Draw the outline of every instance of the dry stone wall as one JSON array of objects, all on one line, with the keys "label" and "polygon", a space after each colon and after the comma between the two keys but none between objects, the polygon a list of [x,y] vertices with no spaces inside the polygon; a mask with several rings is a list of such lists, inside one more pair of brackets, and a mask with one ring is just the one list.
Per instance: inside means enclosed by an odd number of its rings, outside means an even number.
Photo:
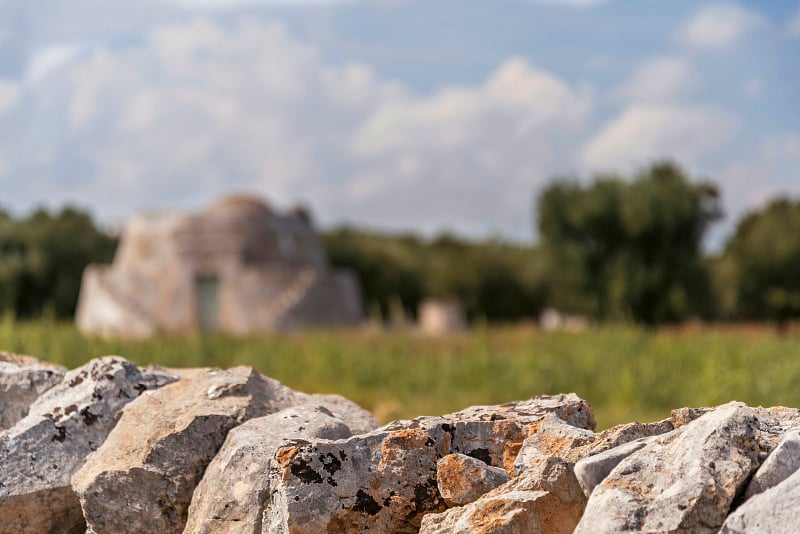
[{"label": "dry stone wall", "polygon": [[800,410],[784,407],[760,408],[733,402],[715,407],[676,409],[669,419],[650,423],[629,423],[596,433],[594,413],[588,403],[574,394],[549,395],[495,406],[474,406],[455,413],[396,421],[381,427],[370,413],[342,396],[299,393],[245,366],[226,370],[141,368],[117,356],[100,357],[71,372],[29,357],[0,354],[0,533],[122,533],[126,532],[288,534],[375,532],[381,533],[478,534],[657,532],[694,533],[795,533],[800,515]]}]

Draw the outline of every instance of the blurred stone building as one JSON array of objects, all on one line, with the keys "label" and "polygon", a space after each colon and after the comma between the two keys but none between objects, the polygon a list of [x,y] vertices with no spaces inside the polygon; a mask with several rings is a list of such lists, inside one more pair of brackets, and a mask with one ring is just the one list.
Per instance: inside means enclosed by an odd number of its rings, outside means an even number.
[{"label": "blurred stone building", "polygon": [[432,335],[438,335],[465,330],[467,326],[466,315],[460,302],[457,299],[451,298],[449,299],[426,299],[420,305],[418,312],[419,329],[424,333]]},{"label": "blurred stone building", "polygon": [[232,196],[220,200],[199,213],[156,213],[135,215],[124,228],[116,255],[111,266],[90,265],[84,273],[76,318],[78,326],[84,332],[107,336],[142,338],[160,332],[171,334],[203,330],[244,334],[312,326],[351,325],[359,323],[363,317],[359,288],[352,273],[329,269],[322,245],[307,212],[301,208],[285,213],[277,213],[261,200],[250,196]]}]

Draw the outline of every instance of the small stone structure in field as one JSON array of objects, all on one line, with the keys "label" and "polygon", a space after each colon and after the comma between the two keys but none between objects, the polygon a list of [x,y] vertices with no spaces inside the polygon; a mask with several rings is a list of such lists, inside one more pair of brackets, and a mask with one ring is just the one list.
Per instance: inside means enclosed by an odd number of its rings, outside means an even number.
[{"label": "small stone structure in field", "polygon": [[460,302],[456,299],[427,299],[420,304],[418,315],[419,327],[424,334],[437,335],[453,332],[461,331],[466,329],[466,321],[465,314]]},{"label": "small stone structure in field", "polygon": [[199,213],[152,213],[135,215],[124,228],[119,247],[111,266],[90,265],[84,274],[76,318],[78,326],[84,332],[107,336],[142,338],[159,332],[174,334],[202,330],[244,334],[311,326],[352,325],[361,322],[363,315],[358,284],[352,273],[329,269],[322,246],[307,212],[301,208],[285,213],[277,213],[257,197],[241,195],[223,198]]}]

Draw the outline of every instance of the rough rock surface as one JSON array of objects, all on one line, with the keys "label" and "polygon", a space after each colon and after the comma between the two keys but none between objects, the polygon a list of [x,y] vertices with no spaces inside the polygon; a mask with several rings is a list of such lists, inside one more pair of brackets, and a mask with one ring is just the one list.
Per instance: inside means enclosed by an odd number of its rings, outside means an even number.
[{"label": "rough rock surface", "polygon": [[336,442],[314,441],[280,448],[270,472],[271,496],[264,513],[263,531],[275,533],[306,532],[358,532],[366,530],[377,532],[416,532],[425,513],[444,511],[447,506],[439,492],[436,476],[438,460],[451,453],[459,452],[512,472],[514,460],[525,437],[535,430],[534,425],[550,412],[572,423],[590,427],[594,427],[594,416],[588,404],[574,395],[557,395],[497,406],[479,406],[441,417],[423,417],[408,421],[399,421],[367,434]]},{"label": "rough rock surface", "polygon": [[31,405],[28,415],[0,435],[0,532],[82,532],[85,528],[78,500],[70,485],[70,477],[83,463],[87,455],[101,445],[116,423],[116,412],[143,392],[174,380],[171,376],[141,372],[135,365],[119,357],[106,357],[93,360],[87,364],[66,374],[60,384],[48,390]]},{"label": "rough rock surface", "polygon": [[72,484],[80,499],[84,515],[92,533],[182,532],[192,493],[207,466],[223,443],[229,430],[249,419],[273,413],[293,404],[295,392],[273,380],[265,378],[248,366],[225,370],[203,369],[172,384],[141,396],[125,408],[118,424],[102,446],[88,458],[84,466],[73,476]]},{"label": "rough rock surface", "polygon": [[724,534],[766,533],[773,534],[793,534],[797,532],[800,524],[800,470],[795,473],[775,486],[751,498],[729,515],[719,533]]},{"label": "rough rock surface", "polygon": [[474,501],[489,491],[509,481],[510,477],[505,469],[493,467],[478,459],[458,453],[454,453],[441,458],[437,463],[437,486],[447,506],[460,506]]},{"label": "rough rock surface", "polygon": [[259,532],[264,506],[269,495],[269,480],[266,476],[278,448],[305,439],[341,439],[350,437],[351,432],[341,419],[322,406],[303,405],[285,409],[274,414],[253,419],[230,431],[224,444],[206,470],[202,480],[195,490],[189,510],[185,532],[200,534],[223,533],[248,533]]},{"label": "rough rock surface", "polygon": [[578,482],[583,490],[584,494],[589,497],[595,487],[605,479],[608,475],[621,461],[637,451],[643,448],[649,443],[653,441],[657,436],[653,436],[638,439],[633,441],[622,444],[595,455],[586,457],[575,464],[574,471]]},{"label": "rough rock surface", "polygon": [[759,424],[756,411],[740,403],[729,403],[659,438],[621,461],[592,493],[576,533],[643,531],[710,533],[718,530],[724,521],[734,499],[758,465],[759,445],[756,436]]},{"label": "rough rock surface", "polygon": [[376,429],[381,426],[371,413],[352,401],[340,395],[332,394],[299,394],[295,402],[299,405],[319,405],[324,407],[330,411],[335,416],[341,419],[348,427],[353,435],[364,434]]},{"label": "rough rock surface", "polygon": [[[651,423],[629,423],[595,433],[593,410],[574,394],[549,396],[497,406],[475,406],[453,414],[393,422],[380,428],[370,413],[338,395],[309,395],[292,390],[246,367],[228,370],[139,368],[119,357],[104,357],[66,374],[56,386],[39,381],[47,365],[32,358],[0,353],[0,398],[3,421],[17,422],[0,433],[0,534],[26,532],[156,532],[278,534],[371,532],[386,533],[466,534],[652,532],[795,532],[800,516],[800,410],[786,407],[750,408],[740,403],[674,410],[670,419]],[[28,382],[13,373],[31,368]]]},{"label": "rough rock surface", "polygon": [[11,427],[28,413],[29,406],[43,393],[60,382],[66,372],[65,368],[40,361],[31,357],[0,351],[0,431]]},{"label": "rough rock surface", "polygon": [[444,514],[429,514],[423,518],[420,534],[555,534],[570,531],[568,526],[561,525],[553,521],[545,521],[538,519],[546,517],[559,507],[558,499],[546,491],[511,491],[496,495],[486,496],[481,502],[481,506],[469,505],[465,507],[452,509]]},{"label": "rough rock surface", "polygon": [[745,494],[745,499],[749,498],[766,490],[780,483],[797,471],[800,466],[800,434],[796,431],[791,431],[786,433],[782,440],[769,454],[752,478],[747,487]]}]

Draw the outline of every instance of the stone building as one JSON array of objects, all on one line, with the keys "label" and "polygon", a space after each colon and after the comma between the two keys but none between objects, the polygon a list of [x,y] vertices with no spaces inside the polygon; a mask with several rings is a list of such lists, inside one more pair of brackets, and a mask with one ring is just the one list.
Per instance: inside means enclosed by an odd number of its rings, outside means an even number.
[{"label": "stone building", "polygon": [[307,212],[301,208],[278,214],[258,198],[240,195],[224,198],[199,213],[152,213],[135,215],[124,228],[116,255],[111,266],[90,265],[84,273],[76,318],[81,331],[98,335],[141,338],[160,332],[174,334],[202,330],[244,334],[312,326],[351,325],[359,323],[363,316],[358,284],[352,273],[329,269],[322,245]]},{"label": "stone building", "polygon": [[427,299],[421,303],[418,312],[419,328],[424,333],[432,335],[437,335],[465,330],[467,326],[466,315],[460,302],[457,299],[451,298],[449,299]]}]

